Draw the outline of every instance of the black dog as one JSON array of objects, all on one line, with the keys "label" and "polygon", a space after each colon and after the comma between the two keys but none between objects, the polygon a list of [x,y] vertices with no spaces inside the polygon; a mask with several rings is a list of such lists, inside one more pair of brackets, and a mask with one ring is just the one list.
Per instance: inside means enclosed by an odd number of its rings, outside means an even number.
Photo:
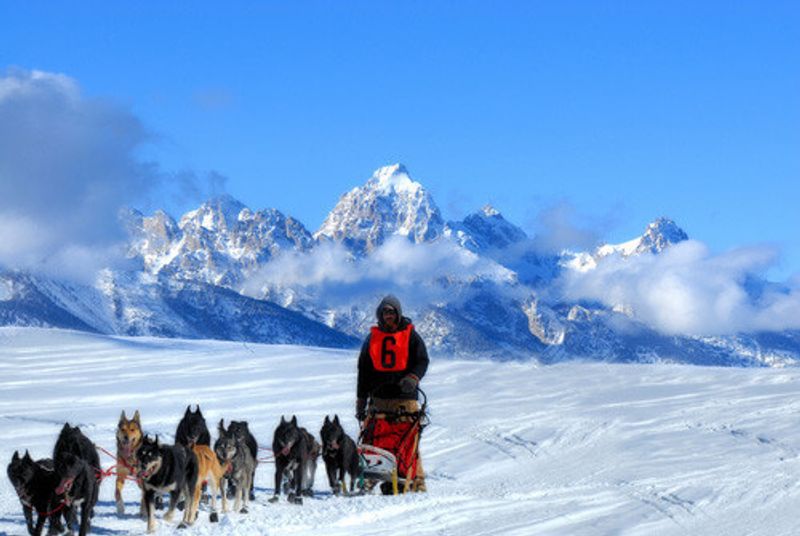
[{"label": "black dog", "polygon": [[242,441],[249,451],[253,459],[252,472],[250,476],[250,489],[247,490],[250,502],[255,500],[254,491],[254,476],[256,467],[258,463],[258,445],[256,439],[250,431],[246,421],[231,421],[227,430],[225,430],[223,418],[221,419],[218,428],[220,438],[226,435],[230,434],[238,440]]},{"label": "black dog", "polygon": [[[60,534],[63,530],[60,518],[61,514],[59,506],[60,502],[56,499],[55,490],[59,483],[51,459],[42,459],[35,461],[31,458],[28,452],[21,458],[16,451],[7,469],[8,477],[15,489],[22,504],[28,530],[31,535],[39,536],[43,529],[45,521],[50,513],[50,528],[47,534]],[[38,516],[35,527],[33,521],[33,511],[37,512]]]},{"label": "black dog", "polygon": [[325,463],[327,475],[332,492],[336,495],[348,491],[345,482],[345,474],[350,474],[350,494],[354,491],[356,482],[359,478],[361,473],[358,453],[355,442],[345,433],[336,414],[332,421],[326,415],[320,434],[322,445],[322,456]]},{"label": "black dog", "polygon": [[56,442],[53,455],[55,470],[59,483],[56,492],[58,499],[66,504],[65,511],[69,526],[73,526],[76,520],[77,506],[81,506],[80,536],[84,536],[90,529],[90,520],[94,515],[94,507],[98,499],[99,484],[97,473],[100,467],[99,457],[93,443],[80,431],[79,427],[71,427],[66,422]]},{"label": "black dog", "polygon": [[276,467],[275,478],[275,490],[270,502],[277,502],[280,492],[283,478],[287,477],[289,481],[288,497],[289,501],[298,504],[302,504],[301,495],[313,496],[313,485],[316,468],[316,462],[320,449],[319,445],[314,438],[306,429],[298,427],[296,416],[292,417],[291,421],[286,421],[282,415],[281,421],[274,433],[273,446]]},{"label": "black dog", "polygon": [[138,465],[137,472],[142,480],[147,518],[147,532],[155,532],[155,503],[156,495],[169,492],[170,496],[169,508],[163,518],[170,522],[179,499],[182,497],[187,505],[184,511],[183,521],[178,528],[182,528],[193,523],[195,516],[192,497],[198,480],[198,465],[196,457],[192,451],[180,444],[172,445],[161,445],[157,438],[154,440],[145,435],[137,455],[138,459]]},{"label": "black dog", "polygon": [[99,482],[96,476],[96,471],[81,458],[71,453],[65,453],[58,461],[55,466],[56,473],[61,477],[61,481],[55,491],[56,495],[62,497],[65,503],[69,508],[69,521],[70,525],[74,524],[77,510],[81,506],[80,536],[87,534],[90,529],[90,520],[93,516],[94,508],[97,502],[99,487]]},{"label": "black dog", "polygon": [[175,442],[184,446],[190,450],[196,444],[210,446],[210,433],[198,404],[196,412],[192,412],[189,405],[176,430],[175,437]]},{"label": "black dog", "polygon": [[233,497],[235,497],[234,510],[241,513],[247,513],[247,503],[249,499],[249,493],[252,489],[252,479],[257,463],[243,437],[232,432],[233,425],[226,432],[223,425],[223,421],[220,421],[219,430],[220,436],[215,443],[215,452],[219,461],[223,466],[227,466],[225,478],[228,484],[229,489],[233,489]]}]

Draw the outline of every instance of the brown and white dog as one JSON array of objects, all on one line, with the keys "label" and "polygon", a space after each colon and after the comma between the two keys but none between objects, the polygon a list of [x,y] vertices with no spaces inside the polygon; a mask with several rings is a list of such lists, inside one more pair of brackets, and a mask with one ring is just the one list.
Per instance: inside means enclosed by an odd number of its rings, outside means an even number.
[{"label": "brown and white dog", "polygon": [[207,445],[196,444],[191,448],[197,458],[198,466],[198,476],[191,503],[187,507],[193,515],[189,517],[193,522],[196,518],[200,500],[203,482],[207,481],[211,499],[211,507],[210,522],[218,522],[217,505],[216,498],[218,492],[221,492],[222,500],[222,511],[227,513],[227,502],[226,493],[221,485],[223,478],[230,467],[229,463],[221,464],[218,459],[214,451]]},{"label": "brown and white dog", "polygon": [[[131,420],[127,418],[124,409],[119,420],[116,437],[117,441],[117,475],[115,496],[117,512],[120,516],[124,514],[124,503],[122,497],[122,492],[126,479],[130,475],[136,475],[137,459],[137,453],[142,443],[143,435],[138,409]],[[144,497],[139,512],[144,515]]]}]

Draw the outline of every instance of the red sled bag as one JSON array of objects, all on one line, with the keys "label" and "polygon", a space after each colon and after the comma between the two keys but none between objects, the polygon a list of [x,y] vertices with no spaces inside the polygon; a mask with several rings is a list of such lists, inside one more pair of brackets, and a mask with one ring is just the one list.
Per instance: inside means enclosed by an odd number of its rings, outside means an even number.
[{"label": "red sled bag", "polygon": [[[418,393],[424,398],[419,410],[410,412],[403,410],[380,412],[372,408],[363,424],[358,446],[362,467],[362,477],[368,484],[366,489],[372,489],[376,482],[391,483],[390,490],[395,494],[399,493],[401,484],[403,492],[409,491],[417,475],[419,460],[419,445],[422,431],[428,424],[426,409],[427,405],[427,398],[422,390],[418,388]],[[380,489],[385,493],[384,484]]]},{"label": "red sled bag", "polygon": [[393,422],[388,419],[374,418],[367,423],[367,429],[364,439],[364,443],[389,452],[394,455],[396,462],[397,476],[402,479],[413,479],[416,475],[420,422],[416,420],[409,422]]}]

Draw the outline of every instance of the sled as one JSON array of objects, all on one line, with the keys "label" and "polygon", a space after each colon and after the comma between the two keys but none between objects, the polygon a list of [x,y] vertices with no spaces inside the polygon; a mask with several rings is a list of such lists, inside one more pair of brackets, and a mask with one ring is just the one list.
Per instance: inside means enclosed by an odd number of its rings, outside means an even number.
[{"label": "sled", "polygon": [[425,411],[426,405],[426,398],[422,390],[417,390],[424,396],[419,412],[378,412],[373,408],[369,409],[360,434],[358,450],[360,456],[365,489],[372,489],[379,481],[384,494],[396,494],[409,491],[417,475],[418,449],[422,430],[427,423]]}]

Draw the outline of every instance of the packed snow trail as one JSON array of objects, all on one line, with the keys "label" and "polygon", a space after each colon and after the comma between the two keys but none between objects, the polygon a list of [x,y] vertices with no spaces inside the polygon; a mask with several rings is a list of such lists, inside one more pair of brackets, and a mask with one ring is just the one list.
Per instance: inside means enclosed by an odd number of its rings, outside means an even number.
[{"label": "packed snow trail", "polygon": [[[261,463],[256,474],[256,499],[247,515],[227,513],[212,525],[205,510],[185,535],[374,535],[390,533],[432,535],[767,535],[800,535],[800,523],[794,514],[800,499],[799,369],[732,369],[666,365],[612,365],[574,363],[544,367],[529,363],[450,360],[435,356],[422,385],[429,397],[431,425],[424,431],[421,447],[429,493],[394,497],[372,496],[345,498],[331,496],[321,459],[314,484],[318,495],[301,506],[266,503],[272,492],[274,465]],[[325,416],[338,413],[348,434],[357,436],[353,415],[356,357],[354,352],[291,346],[270,346],[226,342],[110,337],[58,330],[0,328],[0,459],[7,465],[14,451],[29,449],[33,457],[49,457],[63,422],[78,425],[97,444],[115,453],[115,432],[120,413],[140,410],[145,430],[169,443],[188,404],[200,404],[214,437],[219,419],[247,420],[260,445],[267,448],[281,415],[297,415],[299,422],[317,436]],[[137,517],[140,493],[133,482],[125,486],[126,516],[116,516],[112,478],[102,484],[92,531],[97,534],[142,534],[146,524]],[[5,475],[0,481],[0,534],[26,534],[25,522],[15,493]],[[158,534],[174,533],[177,523],[165,523],[158,514]],[[115,463],[108,455],[100,454],[104,469]]]}]

